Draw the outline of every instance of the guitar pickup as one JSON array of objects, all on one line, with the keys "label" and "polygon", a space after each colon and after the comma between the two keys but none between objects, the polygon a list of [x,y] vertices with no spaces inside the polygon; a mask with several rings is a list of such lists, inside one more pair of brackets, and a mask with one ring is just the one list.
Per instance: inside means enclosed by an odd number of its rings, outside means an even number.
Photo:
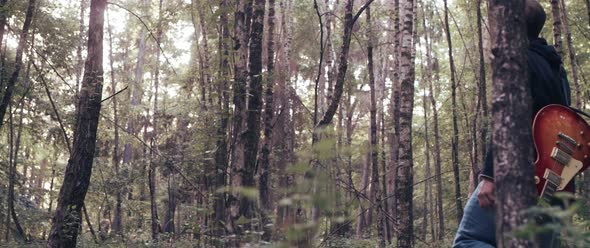
[{"label": "guitar pickup", "polygon": [[561,181],[562,181],[561,177],[554,172],[548,169],[546,169],[543,177],[547,180],[547,183],[549,183],[555,186],[559,186]]},{"label": "guitar pickup", "polygon": [[575,147],[579,146],[578,145],[578,144],[574,139],[567,135],[561,132],[559,132],[558,137],[562,139],[573,145]]},{"label": "guitar pickup", "polygon": [[573,154],[574,151],[568,146],[562,142],[558,141],[557,140],[556,145],[557,147],[566,153],[570,155],[574,155]]},{"label": "guitar pickup", "polygon": [[569,163],[572,157],[571,156],[571,155],[556,147],[554,147],[551,153],[550,157],[552,158],[562,165],[565,166]]}]

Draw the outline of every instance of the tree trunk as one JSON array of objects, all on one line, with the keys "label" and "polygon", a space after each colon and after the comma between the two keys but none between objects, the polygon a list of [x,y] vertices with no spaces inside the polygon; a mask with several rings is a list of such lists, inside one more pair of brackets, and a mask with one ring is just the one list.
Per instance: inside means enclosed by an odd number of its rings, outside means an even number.
[{"label": "tree trunk", "polygon": [[524,223],[525,219],[522,211],[534,205],[535,199],[535,191],[533,179],[534,173],[531,169],[533,155],[531,133],[531,100],[526,58],[527,48],[526,28],[524,24],[524,1],[491,0],[489,10],[493,58],[492,56],[493,86],[493,135],[494,167],[497,223],[496,224],[496,237],[498,247],[527,247],[531,244],[507,235]]},{"label": "tree trunk", "polygon": [[[367,196],[367,189],[369,185],[370,174],[371,170],[371,158],[369,153],[366,157],[363,168],[361,186],[359,192],[355,192],[357,200],[359,201],[359,205],[357,217],[356,235],[358,239],[361,239],[364,231],[369,224],[367,219],[370,214],[366,214],[366,208],[363,204],[364,200],[363,196]],[[352,180],[349,181],[351,187],[350,191],[352,192],[354,189],[354,185],[352,184]],[[349,176],[350,174],[353,172],[349,172]]]},{"label": "tree trunk", "polygon": [[459,161],[458,154],[458,134],[456,94],[456,89],[455,68],[453,56],[452,46],[452,42],[449,25],[448,8],[446,0],[444,0],[445,16],[444,22],[445,26],[448,49],[450,67],[451,87],[451,95],[452,100],[451,107],[452,109],[453,135],[451,147],[452,151],[452,159],[453,169],[455,188],[455,201],[457,216],[458,224],[461,221],[463,213],[462,194],[461,196],[460,189]]},{"label": "tree trunk", "polygon": [[[220,46],[222,49],[220,72],[221,80],[218,95],[218,105],[220,109],[220,125],[216,132],[217,136],[215,156],[216,173],[215,176],[215,188],[221,188],[226,186],[226,177],[228,162],[228,152],[227,135],[229,112],[229,97],[228,93],[230,80],[229,69],[229,49],[230,37],[228,19],[227,13],[223,12],[220,16],[222,38]],[[224,235],[225,231],[224,225],[226,217],[226,202],[227,194],[223,192],[215,193],[214,203],[215,219],[215,233],[218,235]],[[229,8],[228,0],[222,0],[220,8],[225,9]]]},{"label": "tree trunk", "polygon": [[74,145],[65,173],[51,230],[48,243],[48,247],[75,247],[81,218],[81,211],[89,184],[96,145],[96,137],[101,105],[101,98],[103,79],[103,35],[105,0],[92,0],[89,26],[88,49],[84,76],[78,104],[78,110],[74,135]]},{"label": "tree trunk", "polygon": [[[260,120],[262,105],[262,40],[264,24],[265,0],[254,0],[252,22],[252,28],[250,36],[249,49],[249,76],[248,103],[247,108],[246,129],[243,135],[245,147],[244,152],[244,163],[243,168],[240,173],[241,179],[241,188],[251,188],[255,187],[255,181],[254,176],[256,171],[258,150],[260,135]],[[255,202],[251,199],[242,195],[240,198],[239,215],[244,217],[250,220],[256,216],[255,209]]]},{"label": "tree trunk", "polygon": [[[291,13],[290,9],[292,5],[292,0],[281,0],[279,4],[281,11],[281,40],[284,40],[282,44],[283,48],[282,52],[278,54],[280,65],[278,66],[284,73],[278,74],[278,88],[276,92],[281,115],[277,116],[276,125],[277,134],[272,137],[284,137],[279,141],[275,138],[275,147],[278,152],[277,156],[278,176],[279,189],[286,192],[291,184],[292,177],[287,171],[287,165],[294,161],[294,138],[291,134],[295,133],[293,129],[294,125],[291,116],[292,105],[289,88],[292,86],[290,82],[291,74],[290,58],[291,48],[292,25],[289,19]],[[293,207],[288,205],[282,206],[277,204],[277,211],[276,226],[282,230],[284,230],[292,225],[294,220]],[[282,193],[279,198],[281,199],[289,197],[289,193]]]},{"label": "tree trunk", "polygon": [[573,44],[572,37],[569,24],[569,20],[567,14],[565,2],[564,0],[560,0],[561,4],[563,24],[566,34],[566,42],[568,46],[568,52],[572,74],[574,85],[576,99],[575,103],[575,107],[579,109],[581,108],[581,99],[580,86],[578,76],[577,66],[575,54]]},{"label": "tree trunk", "polygon": [[553,22],[553,28],[554,46],[557,52],[560,56],[561,57],[563,57],[563,52],[562,31],[562,22],[560,6],[560,0],[550,0],[551,9]]},{"label": "tree trunk", "polygon": [[[4,40],[5,26],[6,26],[8,17],[7,18],[5,7],[8,1],[9,0],[0,0],[0,10],[3,10],[1,11],[0,12],[0,52],[2,48],[3,49]],[[3,58],[5,54],[3,52],[1,57],[0,55],[0,58],[4,59]]]},{"label": "tree trunk", "polygon": [[267,45],[267,72],[265,96],[264,121],[264,143],[261,152],[260,192],[260,199],[262,207],[266,210],[271,209],[270,195],[270,163],[270,159],[272,135],[272,121],[274,112],[273,103],[273,88],[274,50],[275,4],[275,0],[269,0],[269,10],[268,21],[269,27]]},{"label": "tree trunk", "polygon": [[14,126],[12,110],[12,104],[9,113],[9,130],[10,128],[9,137],[9,153],[10,151],[9,160],[9,178],[8,195],[7,202],[6,225],[6,231],[5,238],[7,242],[9,239],[10,219],[11,221],[11,218],[15,225],[17,238],[19,240],[26,240],[25,232],[20,223],[16,214],[14,203],[15,199],[15,189],[17,169],[17,164],[20,138],[22,131],[23,110],[23,106],[21,104],[20,113],[20,118],[18,131],[16,141],[16,143],[14,139]]},{"label": "tree trunk", "polygon": [[[146,30],[142,28],[139,39],[138,53],[134,75],[129,92],[130,96],[130,106],[127,121],[127,128],[126,132],[132,135],[137,135],[142,128],[139,122],[139,117],[140,107],[143,96],[143,83],[144,65],[147,35]],[[132,143],[128,141],[124,146],[123,153],[123,164],[130,166],[133,158],[138,157],[137,153],[139,153]],[[141,10],[147,15],[149,7],[149,0],[142,0]],[[140,200],[145,200],[145,184],[143,181],[140,186]],[[146,174],[146,163],[141,163],[143,164],[139,172],[142,177]],[[132,198],[132,187],[126,187],[128,194],[128,198]]]},{"label": "tree trunk", "polygon": [[[482,0],[477,0],[477,24],[478,40],[479,62],[479,84],[478,101],[482,111],[480,118],[480,151],[476,151],[481,155],[478,157],[482,159],[478,163],[483,164],[484,159],[486,152],[486,142],[488,130],[489,123],[489,119],[487,93],[487,85],[485,68],[484,49],[483,42],[482,25],[482,21],[481,6]],[[473,176],[477,178],[477,174]],[[476,184],[478,179],[475,179]],[[477,125],[476,123],[473,125]]]},{"label": "tree trunk", "polygon": [[242,184],[241,180],[242,172],[245,168],[243,167],[245,162],[244,158],[245,152],[245,139],[243,134],[245,131],[247,85],[248,73],[248,46],[250,38],[250,27],[252,15],[252,0],[240,0],[235,15],[234,31],[235,39],[234,47],[237,51],[237,57],[234,66],[233,101],[234,106],[233,121],[231,156],[232,177],[231,180],[232,187],[240,187]]},{"label": "tree trunk", "polygon": [[259,181],[259,190],[261,206],[264,212],[262,217],[265,219],[263,224],[265,228],[263,236],[263,240],[270,241],[271,233],[272,232],[270,222],[271,221],[268,217],[272,210],[270,185],[271,183],[271,178],[270,157],[272,145],[272,133],[273,129],[272,122],[274,114],[273,97],[274,75],[274,40],[275,18],[275,0],[268,0],[269,7],[268,22],[269,27],[267,49],[267,72],[265,98],[264,121],[264,137],[265,137],[261,153],[261,169]]},{"label": "tree trunk", "polygon": [[[119,152],[120,154],[119,148],[118,107],[118,97],[113,97],[112,100],[113,107],[114,129],[113,154],[112,158],[113,166],[115,172],[115,176],[118,177],[119,175],[119,165],[120,161]],[[116,202],[112,227],[112,229],[115,235],[122,235],[123,230],[122,211],[122,191],[120,187],[116,185]],[[109,61],[111,81],[111,94],[115,95],[117,91],[116,89],[117,83],[115,76],[114,60],[113,55],[113,45],[112,28],[108,19],[107,20],[108,24],[109,46]]]},{"label": "tree trunk", "polygon": [[369,85],[371,90],[370,95],[370,100],[371,104],[370,109],[370,147],[372,171],[371,193],[372,193],[371,198],[376,202],[374,207],[376,214],[377,236],[379,247],[385,247],[385,240],[384,229],[382,224],[384,221],[383,210],[382,206],[379,179],[379,153],[377,131],[377,113],[376,92],[374,68],[373,54],[373,50],[375,39],[373,32],[370,7],[368,7],[366,11],[368,28],[368,46],[367,50],[368,56],[368,63]]},{"label": "tree trunk", "polygon": [[326,111],[321,119],[316,125],[316,129],[314,132],[330,124],[337,110],[344,88],[344,84],[346,73],[348,66],[348,57],[354,24],[362,13],[374,0],[368,0],[364,6],[353,16],[353,0],[347,0],[345,9],[344,28],[342,39],[342,43],[339,61],[338,71],[334,88],[334,95],[326,110]]},{"label": "tree trunk", "polygon": [[397,247],[413,247],[414,232],[413,231],[413,164],[412,141],[412,118],[414,98],[414,62],[412,58],[412,50],[415,43],[412,39],[413,33],[414,0],[407,0],[400,4],[402,14],[401,23],[400,64],[401,79],[400,84],[400,106],[399,121],[400,125],[399,140],[399,150],[398,177],[399,181],[397,184],[396,192],[398,215],[398,222],[399,234],[397,242]]},{"label": "tree trunk", "polygon": [[84,32],[85,28],[84,22],[87,5],[87,0],[80,0],[80,16],[79,25],[78,44],[76,52],[76,57],[77,61],[75,74],[76,72],[76,87],[75,89],[77,94],[79,93],[80,85],[80,79],[82,75],[82,72],[84,68],[84,61],[82,56],[82,52],[84,44],[84,39],[86,35]]},{"label": "tree trunk", "polygon": [[[150,198],[151,227],[152,237],[153,240],[157,240],[162,228],[159,222],[158,209],[155,197],[157,193],[156,182],[156,174],[157,172],[155,163],[153,160],[154,150],[158,150],[158,142],[157,138],[158,132],[158,127],[157,123],[159,114],[158,108],[159,86],[159,79],[160,69],[159,62],[161,54],[159,48],[163,34],[162,26],[163,4],[163,0],[159,0],[159,19],[156,30],[156,58],[154,72],[154,86],[155,90],[154,95],[154,103],[153,107],[154,111],[152,122],[153,129],[152,133],[150,155],[148,178]],[[170,201],[175,200],[173,196],[170,196],[170,188],[168,192],[169,193],[168,214],[172,213],[172,214],[167,217],[173,217],[173,214],[174,209],[170,209],[170,207],[175,208],[176,203]],[[167,176],[171,177],[172,173]],[[167,221],[165,225],[169,225]],[[173,225],[173,219],[172,220],[172,227]],[[170,184],[170,178],[168,183]],[[169,189],[170,185],[168,185]]]},{"label": "tree trunk", "polygon": [[395,193],[389,199],[390,214],[393,218],[392,222],[390,225],[397,228],[397,198],[396,189],[398,175],[399,133],[399,122],[400,96],[399,92],[400,88],[400,41],[401,37],[400,26],[400,5],[399,0],[395,0],[394,2],[392,18],[393,18],[393,55],[394,53],[392,73],[390,71],[390,77],[392,77],[392,87],[390,101],[390,113],[392,125],[392,129],[390,137],[390,160],[389,167],[388,192]]},{"label": "tree trunk", "polygon": [[[0,130],[4,122],[4,118],[7,108],[11,101],[14,89],[19,77],[19,73],[22,67],[23,52],[25,48],[29,31],[35,10],[36,0],[29,0],[26,14],[25,19],[22,30],[20,34],[15,59],[14,70],[8,82],[4,91],[4,94],[0,103]],[[0,20],[1,23],[1,17]]]}]

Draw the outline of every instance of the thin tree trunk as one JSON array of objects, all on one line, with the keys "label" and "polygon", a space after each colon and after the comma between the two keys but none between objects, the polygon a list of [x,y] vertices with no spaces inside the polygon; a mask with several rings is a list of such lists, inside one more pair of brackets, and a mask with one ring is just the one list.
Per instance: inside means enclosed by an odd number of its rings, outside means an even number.
[{"label": "thin tree trunk", "polygon": [[235,15],[234,32],[235,37],[234,49],[236,49],[237,57],[234,66],[233,101],[234,106],[233,119],[232,141],[231,152],[231,160],[232,176],[231,181],[232,187],[240,187],[242,183],[241,173],[244,169],[245,141],[243,134],[245,132],[247,83],[248,73],[248,46],[250,38],[250,27],[252,15],[252,0],[240,0]]},{"label": "thin tree trunk", "polygon": [[397,247],[413,247],[414,234],[413,229],[413,163],[412,140],[412,115],[414,104],[414,62],[412,58],[412,50],[415,43],[412,39],[413,38],[414,4],[414,0],[407,0],[400,4],[403,15],[401,15],[401,25],[400,62],[401,81],[400,84],[400,107],[399,120],[400,124],[399,141],[398,181],[396,191],[396,197],[398,201],[398,225],[399,233],[397,243]]},{"label": "thin tree trunk", "polygon": [[354,24],[362,13],[374,0],[368,0],[362,8],[353,16],[353,0],[348,0],[345,7],[344,30],[342,39],[343,41],[341,48],[339,61],[338,72],[334,89],[334,95],[326,110],[326,111],[321,119],[316,125],[316,131],[330,124],[337,110],[344,88],[344,84],[346,73],[348,66],[348,56],[350,48],[350,44],[352,36],[352,32]]},{"label": "thin tree trunk", "polygon": [[367,21],[369,31],[367,54],[368,52],[368,62],[369,84],[371,90],[370,95],[370,100],[371,104],[370,109],[370,147],[372,171],[372,183],[371,181],[372,188],[371,192],[372,194],[371,199],[374,199],[375,203],[376,203],[374,208],[376,213],[377,236],[379,247],[385,247],[385,238],[384,229],[382,224],[384,221],[382,207],[379,179],[379,153],[377,131],[377,113],[376,92],[373,56],[373,50],[375,39],[373,32],[371,16],[371,9],[369,6],[366,11]]},{"label": "thin tree trunk", "polygon": [[550,0],[551,9],[553,22],[553,28],[554,46],[557,52],[560,56],[561,57],[563,57],[563,52],[562,31],[562,19],[560,7],[560,0]]},{"label": "thin tree trunk", "polygon": [[[115,176],[119,176],[119,165],[120,161],[119,152],[119,144],[118,111],[117,107],[118,101],[118,97],[112,97],[113,110],[114,130],[113,153],[112,160],[115,173]],[[116,203],[113,222],[112,229],[115,235],[121,235],[123,231],[122,210],[122,191],[120,187],[116,187]],[[111,94],[115,95],[117,91],[116,89],[117,83],[115,76],[114,60],[113,55],[113,45],[112,28],[108,19],[107,20],[108,24],[109,46],[109,61],[111,81]],[[108,10],[107,13],[108,16]]]},{"label": "thin tree trunk", "polygon": [[[389,192],[397,192],[397,186],[399,158],[399,120],[400,98],[400,55],[401,57],[400,48],[401,35],[400,26],[400,4],[399,0],[395,0],[393,8],[393,33],[393,51],[394,55],[392,72],[389,75],[393,77],[392,82],[392,90],[390,99],[391,103],[390,114],[392,118],[392,126],[393,126],[390,139],[390,162],[388,188]],[[390,198],[390,213],[393,218],[392,226],[397,227],[397,194],[394,193],[394,196]]]},{"label": "thin tree trunk", "polygon": [[[7,23],[8,16],[6,15],[6,11],[5,7],[8,1],[9,0],[0,0],[0,10],[3,10],[1,11],[0,12],[0,49],[2,49],[3,48],[4,40],[5,27]],[[5,54],[3,52],[1,57],[0,55],[0,58],[4,59],[3,58]]]},{"label": "thin tree trunk", "polygon": [[89,184],[92,171],[92,166],[96,144],[96,137],[101,105],[101,98],[103,79],[103,39],[105,0],[92,0],[89,27],[88,48],[88,57],[86,63],[84,77],[82,83],[82,88],[78,103],[76,123],[74,134],[74,146],[68,162],[58,200],[58,204],[54,217],[47,247],[75,247],[81,218],[81,211]]},{"label": "thin tree trunk", "polygon": [[87,5],[87,0],[80,0],[80,16],[79,25],[78,44],[76,52],[76,57],[77,61],[76,68],[76,87],[75,89],[77,94],[79,93],[81,76],[82,76],[82,72],[84,68],[84,61],[82,55],[82,51],[84,44],[84,39],[87,34],[85,32],[84,34],[85,28],[84,22]]},{"label": "thin tree trunk", "polygon": [[5,238],[7,242],[9,239],[10,219],[14,222],[16,230],[16,238],[19,240],[26,240],[25,232],[20,223],[16,214],[14,203],[15,195],[15,188],[17,168],[18,153],[21,133],[22,133],[23,108],[21,105],[20,114],[20,122],[19,129],[17,135],[16,142],[14,139],[14,126],[12,110],[12,104],[9,111],[9,127],[10,131],[9,136],[9,153],[10,151],[9,160],[9,182],[7,204],[7,211],[6,215],[7,219],[6,224],[6,231]]},{"label": "thin tree trunk", "polygon": [[[367,208],[363,204],[363,200],[362,196],[367,196],[367,189],[369,185],[371,162],[370,154],[366,158],[364,163],[362,177],[361,186],[359,192],[356,192],[357,196],[355,197],[358,199],[359,203],[357,218],[356,235],[358,239],[362,238],[363,233],[367,226],[369,226],[367,222],[368,222],[367,218],[369,214],[365,214]],[[349,181],[351,189],[351,193],[354,187],[351,180]]]},{"label": "thin tree trunk", "polygon": [[580,86],[578,76],[577,66],[575,54],[573,45],[572,36],[570,29],[569,22],[567,14],[565,2],[564,0],[560,0],[561,4],[563,24],[566,34],[566,42],[568,46],[568,52],[572,74],[574,85],[576,100],[575,106],[579,109],[581,108],[581,99]]},{"label": "thin tree trunk", "polygon": [[451,35],[450,33],[447,0],[444,0],[445,27],[448,49],[450,67],[451,87],[451,96],[452,100],[451,107],[452,109],[453,135],[451,148],[452,152],[452,159],[453,169],[455,188],[455,201],[457,216],[458,223],[461,221],[463,213],[463,207],[460,189],[459,163],[458,152],[458,134],[456,94],[456,89],[455,68],[453,56]]},{"label": "thin tree trunk", "polygon": [[[483,164],[485,154],[486,150],[486,142],[488,130],[489,123],[489,119],[487,93],[487,85],[485,68],[484,49],[483,42],[482,25],[482,21],[481,6],[482,0],[477,0],[477,24],[478,40],[479,62],[479,82],[478,103],[482,110],[480,118],[480,151],[475,151],[481,155],[478,157],[482,159],[476,162]],[[477,178],[475,182],[477,185]],[[476,126],[477,122],[473,125]]]},{"label": "thin tree trunk", "polygon": [[267,72],[265,98],[264,121],[264,137],[265,137],[261,153],[261,169],[259,181],[259,190],[261,206],[264,212],[263,217],[265,219],[263,224],[265,228],[263,236],[263,240],[270,241],[271,233],[272,232],[271,228],[269,215],[272,209],[270,183],[271,185],[271,178],[270,157],[272,145],[272,133],[273,129],[272,122],[274,114],[273,97],[274,75],[274,46],[275,12],[275,0],[268,0],[269,7],[268,22],[269,27],[267,49]]},{"label": "thin tree trunk", "polygon": [[[229,49],[230,37],[228,19],[227,13],[222,13],[220,16],[222,39],[220,40],[221,44],[222,52],[220,71],[221,80],[218,95],[218,105],[220,109],[220,125],[216,132],[217,136],[215,158],[216,169],[215,180],[215,187],[220,188],[226,186],[226,177],[228,162],[228,152],[227,135],[229,112],[229,99],[228,90],[230,81],[229,68]],[[225,233],[224,222],[226,215],[226,199],[227,195],[223,191],[215,194],[214,206],[215,216],[215,233],[220,236]],[[229,8],[228,0],[222,0],[220,8],[225,9]]]},{"label": "thin tree trunk", "polygon": [[524,1],[491,0],[489,8],[489,17],[490,21],[492,50],[494,54],[492,59],[493,83],[493,138],[495,190],[496,200],[496,237],[498,247],[527,247],[531,244],[507,234],[511,233],[525,222],[525,217],[521,212],[535,204],[535,191],[533,179],[534,173],[530,168],[533,156],[531,133],[531,100],[526,58],[527,44],[526,28],[523,21],[524,11]]},{"label": "thin tree trunk", "polygon": [[19,77],[19,73],[22,67],[23,52],[25,48],[26,44],[27,38],[35,10],[36,4],[36,0],[29,0],[26,14],[25,19],[22,30],[20,34],[16,54],[14,67],[14,71],[8,81],[5,89],[4,94],[0,103],[0,130],[2,126],[4,118],[7,108],[11,101],[13,92]]},{"label": "thin tree trunk", "polygon": [[[257,156],[260,137],[260,120],[262,105],[262,40],[264,24],[265,0],[254,0],[253,6],[252,27],[249,45],[249,76],[248,103],[247,108],[246,129],[243,135],[245,147],[244,152],[244,162],[243,169],[240,174],[241,178],[241,187],[248,188],[255,187],[255,181],[254,177],[256,169]],[[250,220],[255,217],[255,202],[251,199],[241,195],[240,200],[239,214]]]},{"label": "thin tree trunk", "polygon": [[[152,133],[150,155],[148,178],[150,198],[151,227],[152,237],[153,240],[157,240],[162,228],[159,222],[158,209],[155,197],[157,193],[156,178],[156,174],[157,172],[155,162],[153,161],[154,151],[158,149],[158,142],[157,138],[158,132],[158,127],[157,123],[159,114],[158,109],[159,83],[160,65],[159,67],[160,53],[160,49],[156,49],[156,58],[154,72],[154,86],[155,90],[154,95],[154,112],[152,122],[153,129]],[[163,34],[162,25],[163,4],[163,0],[159,0],[159,19],[156,31],[156,46],[160,45]],[[170,189],[169,191],[169,196],[168,213],[173,212],[169,207],[175,207],[175,203],[171,203],[170,200],[174,200],[170,195]],[[168,216],[173,218],[173,214]],[[165,222],[165,227],[169,223]]]}]

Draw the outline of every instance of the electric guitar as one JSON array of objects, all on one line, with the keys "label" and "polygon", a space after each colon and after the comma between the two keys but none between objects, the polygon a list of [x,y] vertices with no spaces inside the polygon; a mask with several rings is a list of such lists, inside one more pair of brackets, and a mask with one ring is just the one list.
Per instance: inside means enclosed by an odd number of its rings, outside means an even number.
[{"label": "electric guitar", "polygon": [[590,127],[583,118],[570,108],[560,105],[547,105],[539,111],[535,117],[533,124],[533,138],[537,154],[535,178],[535,182],[540,200],[549,203],[553,198],[555,192],[564,191],[568,191],[573,192],[573,185],[570,183],[575,176],[588,168],[590,164]]}]

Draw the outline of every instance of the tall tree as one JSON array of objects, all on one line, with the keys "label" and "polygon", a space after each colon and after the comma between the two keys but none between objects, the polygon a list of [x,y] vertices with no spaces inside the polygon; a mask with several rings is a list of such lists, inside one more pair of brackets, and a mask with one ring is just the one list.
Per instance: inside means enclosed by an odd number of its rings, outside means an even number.
[{"label": "tall tree", "polygon": [[[253,7],[252,24],[249,45],[249,81],[246,128],[243,134],[245,147],[244,152],[244,165],[240,172],[241,182],[241,187],[250,188],[255,187],[255,181],[254,177],[256,169],[259,142],[260,138],[260,120],[262,105],[262,47],[264,23],[265,0],[254,0]],[[245,196],[241,196],[240,201],[239,214],[250,220],[255,217],[255,202],[251,199]]]},{"label": "tall tree", "polygon": [[84,44],[85,32],[84,34],[85,28],[85,22],[84,22],[86,15],[87,4],[87,0],[80,0],[80,16],[79,25],[78,44],[76,52],[76,57],[77,61],[75,74],[76,72],[76,93],[79,93],[80,81],[84,65],[84,61],[82,56],[82,52]]},{"label": "tall tree", "polygon": [[568,55],[570,62],[570,66],[572,71],[572,75],[574,83],[574,85],[576,100],[575,106],[579,109],[581,106],[581,98],[580,85],[578,77],[578,68],[575,55],[575,51],[572,39],[572,34],[570,30],[569,20],[567,14],[565,2],[564,0],[560,0],[561,5],[563,24],[564,29],[566,33],[566,42],[568,46]]},{"label": "tall tree", "polygon": [[558,54],[562,57],[563,57],[563,52],[562,31],[562,17],[560,7],[560,0],[550,0],[551,10],[553,22],[553,30],[554,46]]},{"label": "tall tree", "polygon": [[88,37],[87,56],[84,76],[77,106],[76,122],[74,133],[73,149],[68,162],[58,200],[58,204],[54,216],[48,242],[48,247],[75,247],[80,225],[82,207],[89,186],[96,144],[96,137],[100,113],[103,79],[103,47],[104,13],[106,5],[106,0],[92,0],[91,5]]},{"label": "tall tree", "polygon": [[456,92],[456,85],[455,72],[456,72],[453,55],[453,51],[451,35],[449,25],[449,11],[447,3],[447,0],[444,0],[444,14],[445,16],[444,20],[445,30],[448,48],[448,52],[450,68],[451,86],[451,99],[453,135],[451,145],[452,159],[454,179],[455,189],[455,200],[456,204],[457,216],[458,223],[462,220],[463,211],[462,196],[460,190],[460,177],[459,173],[458,140],[459,136],[458,132],[457,115]]},{"label": "tall tree", "polygon": [[[118,108],[118,98],[114,96],[112,100],[113,110],[114,131],[113,150],[113,154],[112,159],[115,176],[119,176],[120,169],[119,132],[118,119],[119,121]],[[115,209],[113,218],[112,229],[115,235],[123,235],[122,204],[122,190],[117,186],[115,196]],[[113,52],[113,40],[112,29],[108,15],[108,10],[107,13],[108,32],[109,38],[109,63],[110,69],[111,89],[111,93],[113,96],[117,93],[116,89],[117,85],[117,81],[115,76],[115,72]]]},{"label": "tall tree", "polygon": [[491,31],[491,39],[493,55],[492,62],[493,96],[492,110],[493,118],[492,148],[494,152],[493,162],[494,166],[497,223],[496,224],[496,235],[498,247],[526,247],[526,242],[504,234],[511,232],[526,221],[522,211],[532,206],[535,200],[535,192],[533,179],[534,173],[531,167],[533,157],[530,120],[531,120],[531,98],[529,88],[526,54],[527,48],[527,35],[524,18],[524,1],[491,0],[489,15]]},{"label": "tall tree", "polygon": [[[23,25],[22,31],[20,32],[18,44],[16,52],[15,62],[14,66],[14,70],[11,75],[4,90],[4,94],[0,103],[0,130],[3,125],[4,121],[4,117],[8,106],[11,102],[14,89],[18,80],[20,71],[23,65],[23,52],[26,46],[27,38],[32,21],[35,10],[36,0],[29,0],[25,18]],[[0,23],[2,20],[0,16]]]},{"label": "tall tree", "polygon": [[384,221],[384,215],[382,206],[379,179],[379,153],[377,131],[377,113],[376,92],[375,79],[374,66],[373,51],[375,39],[373,32],[371,13],[371,9],[369,6],[366,11],[368,30],[368,45],[367,49],[368,59],[368,68],[370,92],[370,149],[372,170],[371,183],[371,198],[376,203],[374,208],[377,216],[376,222],[377,226],[377,236],[379,247],[385,247],[385,240],[384,229],[382,224]]},{"label": "tall tree", "polygon": [[413,229],[413,162],[412,139],[412,119],[414,103],[414,78],[415,80],[414,62],[412,58],[412,52],[415,41],[413,40],[414,18],[415,11],[413,0],[400,1],[400,10],[402,14],[400,16],[401,39],[400,48],[400,105],[399,120],[400,126],[399,139],[398,180],[396,189],[398,225],[399,231],[397,243],[397,247],[413,247],[414,234]]},{"label": "tall tree", "polygon": [[477,6],[476,10],[477,20],[478,45],[479,59],[479,75],[478,79],[479,84],[478,99],[478,104],[481,109],[481,118],[479,118],[481,122],[480,127],[480,151],[475,151],[480,153],[481,161],[475,161],[481,163],[485,155],[486,149],[486,140],[488,131],[489,121],[488,111],[487,88],[485,66],[484,51],[482,25],[482,19],[481,6],[482,0],[477,0]]},{"label": "tall tree", "polygon": [[234,67],[233,100],[234,108],[232,122],[232,137],[233,139],[231,149],[232,153],[231,158],[232,176],[231,180],[232,186],[238,186],[242,185],[241,180],[241,174],[244,169],[245,141],[243,134],[245,131],[246,110],[248,69],[248,57],[250,34],[250,30],[252,14],[252,0],[240,0],[236,9],[234,24],[234,47],[237,55]]},{"label": "tall tree", "polygon": [[272,122],[274,114],[273,99],[274,73],[274,39],[275,17],[275,0],[268,0],[269,7],[268,22],[269,27],[267,35],[267,71],[265,95],[264,122],[264,137],[265,137],[261,153],[260,191],[260,198],[262,207],[267,211],[271,209],[270,194],[270,158],[272,139],[272,133],[273,129]]},{"label": "tall tree", "polygon": [[8,0],[0,0],[0,44],[0,49],[4,48],[3,47],[5,28],[7,21],[8,17],[7,14],[7,10],[5,7],[7,4]]},{"label": "tall tree", "polygon": [[[152,234],[152,239],[157,240],[159,232],[161,232],[162,228],[159,222],[158,209],[156,201],[157,190],[156,175],[157,171],[154,159],[154,154],[158,149],[158,141],[157,137],[158,133],[158,127],[157,123],[159,114],[158,107],[159,88],[160,76],[160,59],[161,55],[160,50],[160,46],[163,34],[163,30],[162,26],[163,22],[163,0],[159,0],[158,11],[159,15],[156,30],[156,42],[155,46],[156,58],[154,65],[153,77],[154,81],[154,96],[152,123],[152,132],[150,144],[150,157],[148,173],[148,185],[150,197],[151,230]],[[168,180],[168,193],[167,218],[164,226],[169,228],[168,232],[174,232],[174,213],[176,206],[174,195],[171,191],[170,188],[172,172],[170,172]]]}]

